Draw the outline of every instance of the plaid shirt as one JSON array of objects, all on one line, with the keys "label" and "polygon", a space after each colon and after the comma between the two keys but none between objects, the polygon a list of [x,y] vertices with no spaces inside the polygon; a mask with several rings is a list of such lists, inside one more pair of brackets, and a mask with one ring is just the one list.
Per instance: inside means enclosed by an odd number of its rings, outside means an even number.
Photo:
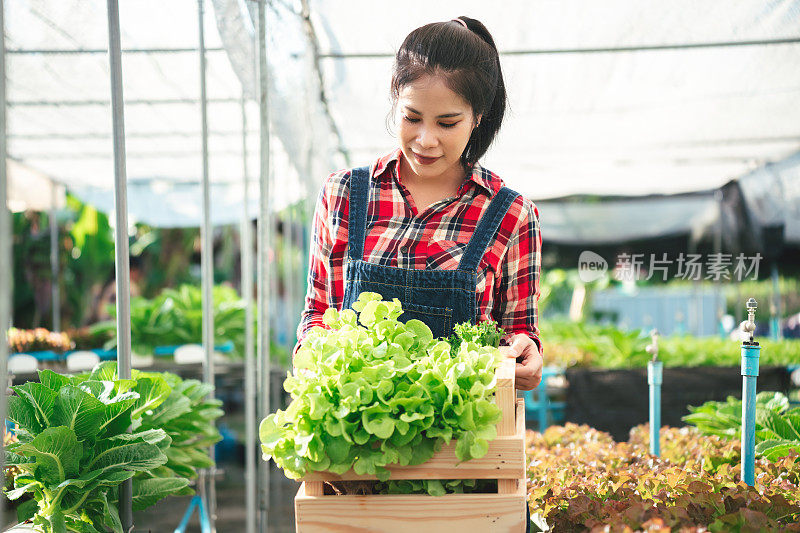
[{"label": "plaid shirt", "polygon": [[[404,157],[399,148],[377,160],[370,168],[371,184],[367,221],[367,232],[363,259],[373,264],[410,269],[456,269],[480,218],[503,183],[498,176],[477,164],[459,189],[457,195],[434,203],[419,214],[408,190],[402,183],[397,170],[400,157]],[[494,319],[510,335],[521,333],[529,335],[540,348],[537,305],[540,293],[541,239],[538,210],[533,202],[520,196],[514,201],[500,225],[496,239],[487,249],[479,265],[476,291],[477,321]],[[348,240],[350,169],[332,173],[324,183],[317,202],[314,217],[307,291],[305,306],[297,333],[299,339],[296,350],[310,328],[322,325],[322,315],[329,306],[342,310]]]}]

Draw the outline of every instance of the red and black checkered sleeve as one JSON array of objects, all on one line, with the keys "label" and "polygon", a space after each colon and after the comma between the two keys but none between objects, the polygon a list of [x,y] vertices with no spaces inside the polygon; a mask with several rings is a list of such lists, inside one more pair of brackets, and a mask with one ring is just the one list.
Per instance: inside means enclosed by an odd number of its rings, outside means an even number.
[{"label": "red and black checkered sleeve", "polygon": [[505,258],[501,265],[500,282],[493,315],[497,318],[500,325],[509,335],[526,334],[536,343],[541,354],[542,347],[538,325],[538,302],[540,295],[541,254],[542,240],[540,229],[538,209],[532,201],[523,198],[516,230],[509,239]]},{"label": "red and black checkered sleeve", "polygon": [[315,326],[323,326],[322,316],[328,307],[329,259],[332,244],[328,226],[328,207],[327,188],[324,184],[317,199],[313,220],[310,247],[307,290],[304,309],[302,313],[297,332],[298,341],[294,349],[295,353],[308,331]]},{"label": "red and black checkered sleeve", "polygon": [[347,225],[350,172],[342,170],[329,175],[322,187],[316,203],[311,235],[307,293],[305,299],[305,305],[297,331],[297,343],[293,350],[295,354],[310,328],[317,326],[324,327],[322,316],[330,306],[341,310],[344,288],[343,267],[347,244]]}]

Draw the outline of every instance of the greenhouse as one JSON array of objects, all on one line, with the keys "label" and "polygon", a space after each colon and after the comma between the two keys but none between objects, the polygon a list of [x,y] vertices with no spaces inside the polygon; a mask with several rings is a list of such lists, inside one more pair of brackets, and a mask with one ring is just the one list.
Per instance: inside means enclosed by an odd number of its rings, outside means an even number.
[{"label": "greenhouse", "polygon": [[168,0],[0,0],[0,325],[0,370],[9,377],[0,405],[4,426],[0,527],[9,532],[344,532],[800,531],[800,1],[546,1]]}]

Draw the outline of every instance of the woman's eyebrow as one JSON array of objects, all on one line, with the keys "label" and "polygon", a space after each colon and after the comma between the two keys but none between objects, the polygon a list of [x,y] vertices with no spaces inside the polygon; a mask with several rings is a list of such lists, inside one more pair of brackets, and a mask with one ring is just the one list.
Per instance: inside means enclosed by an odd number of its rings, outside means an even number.
[{"label": "woman's eyebrow", "polygon": [[[462,115],[464,114],[460,112],[458,113],[451,113],[439,115],[437,118],[448,118],[457,117]],[[409,106],[405,106],[405,110],[406,109],[416,114],[420,115],[422,114],[418,111],[414,109]]]}]

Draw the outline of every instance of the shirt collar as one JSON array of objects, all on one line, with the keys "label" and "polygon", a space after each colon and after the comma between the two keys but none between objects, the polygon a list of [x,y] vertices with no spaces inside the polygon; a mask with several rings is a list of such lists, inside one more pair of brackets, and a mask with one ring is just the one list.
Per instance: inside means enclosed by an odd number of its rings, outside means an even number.
[{"label": "shirt collar", "polygon": [[[466,180],[471,181],[476,185],[481,188],[492,198],[500,189],[503,185],[502,180],[496,175],[476,162],[471,173]],[[403,156],[400,148],[396,148],[391,152],[379,158],[372,167],[371,175],[374,179],[378,180],[391,178],[394,174],[393,169],[399,163],[399,159]]]}]

